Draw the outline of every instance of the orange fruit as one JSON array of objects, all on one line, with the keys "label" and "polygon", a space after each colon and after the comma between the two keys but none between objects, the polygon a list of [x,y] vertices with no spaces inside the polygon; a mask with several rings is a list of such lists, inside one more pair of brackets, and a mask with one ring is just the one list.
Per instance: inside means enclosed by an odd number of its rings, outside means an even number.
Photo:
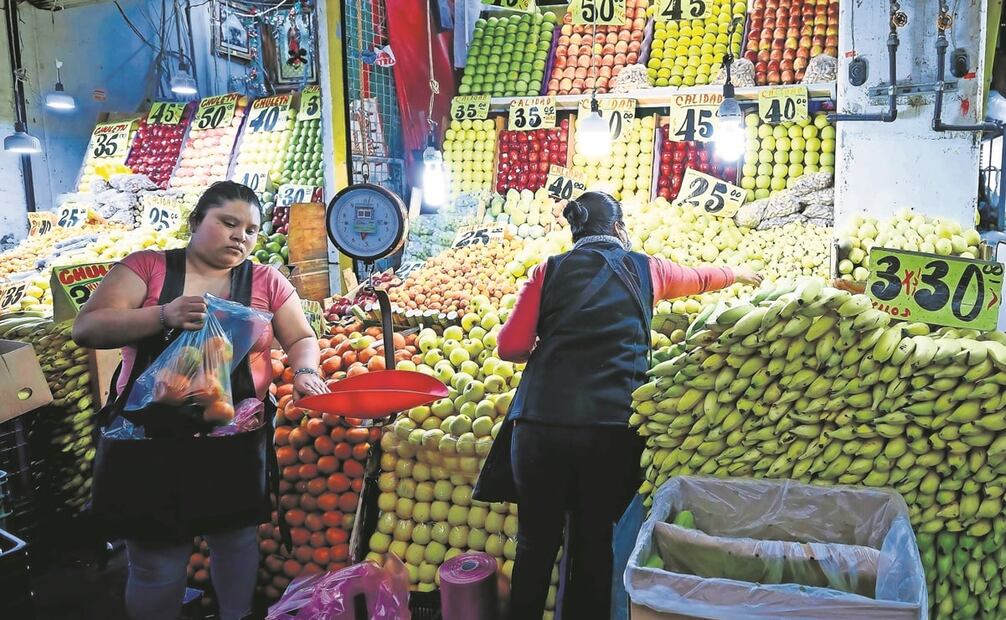
[{"label": "orange fruit", "polygon": [[325,532],[326,539],[330,545],[334,546],[348,542],[349,538],[349,533],[339,527],[329,527]]},{"label": "orange fruit", "polygon": [[203,414],[204,421],[211,424],[220,425],[230,424],[234,420],[235,414],[233,406],[229,402],[222,400],[217,400],[205,407]]},{"label": "orange fruit", "polygon": [[294,508],[287,511],[285,517],[287,524],[293,528],[299,527],[305,524],[306,515],[304,511],[298,508]]},{"label": "orange fruit", "polygon": [[275,429],[274,436],[274,444],[277,446],[287,446],[289,443],[289,438],[292,428],[284,426],[280,426]]},{"label": "orange fruit", "polygon": [[327,483],[325,478],[319,478],[315,478],[308,481],[308,493],[316,497],[324,493],[327,487]]},{"label": "orange fruit", "polygon": [[334,451],[335,445],[330,436],[327,433],[316,438],[314,442],[314,450],[320,455],[331,455]]},{"label": "orange fruit", "polygon": [[324,474],[332,474],[339,470],[340,461],[334,456],[327,455],[319,458],[317,465],[318,471]]},{"label": "orange fruit", "polygon": [[331,492],[324,492],[317,497],[317,505],[319,509],[325,512],[334,511],[338,509],[338,495]]},{"label": "orange fruit", "polygon": [[345,474],[339,473],[334,473],[327,478],[327,485],[329,490],[335,493],[343,493],[349,489],[351,483],[349,479]]},{"label": "orange fruit", "polygon": [[312,556],[312,560],[313,562],[322,566],[327,566],[330,561],[330,549],[323,547],[321,548],[314,549]]},{"label": "orange fruit", "polygon": [[342,513],[336,510],[334,511],[327,511],[322,514],[322,518],[323,522],[327,528],[337,528],[341,526],[343,517]]},{"label": "orange fruit", "polygon": [[309,419],[305,425],[305,429],[308,435],[312,437],[317,438],[327,435],[327,426],[322,419]]}]

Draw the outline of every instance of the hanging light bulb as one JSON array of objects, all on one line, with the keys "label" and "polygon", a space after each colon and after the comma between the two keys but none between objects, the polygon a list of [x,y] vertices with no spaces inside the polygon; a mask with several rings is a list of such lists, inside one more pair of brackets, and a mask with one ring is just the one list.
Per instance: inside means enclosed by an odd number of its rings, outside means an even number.
[{"label": "hanging light bulb", "polygon": [[433,126],[431,125],[426,148],[423,154],[422,193],[424,203],[428,206],[437,207],[443,206],[447,201],[449,180],[447,171],[442,154],[436,147]]},{"label": "hanging light bulb", "polygon": [[188,65],[184,59],[179,61],[178,72],[171,77],[170,84],[171,91],[176,94],[186,96],[196,95],[198,92],[196,81],[189,73]]},{"label": "hanging light bulb", "polygon": [[64,86],[61,80],[61,69],[63,62],[57,59],[55,63],[56,65],[56,83],[53,91],[47,94],[45,98],[45,104],[47,108],[59,111],[70,111],[76,108],[75,98],[64,91]]},{"label": "hanging light bulb", "polygon": [[[743,113],[736,99],[734,86],[732,82],[730,69],[733,61],[732,44],[724,60],[724,65],[726,77],[723,89],[723,99],[718,110],[718,118],[715,136],[715,155],[718,159],[730,162],[737,161],[745,151],[746,136]],[[739,22],[736,18],[730,28],[732,39],[732,34]]]},{"label": "hanging light bulb", "polygon": [[14,133],[4,138],[4,151],[22,154],[29,154],[41,152],[41,146],[39,140],[26,132],[24,123],[17,121],[14,126]]},{"label": "hanging light bulb", "polygon": [[576,143],[576,151],[586,157],[595,159],[605,157],[611,153],[612,141],[610,130],[608,124],[601,115],[596,97],[592,96],[590,112],[584,117],[577,120]]}]

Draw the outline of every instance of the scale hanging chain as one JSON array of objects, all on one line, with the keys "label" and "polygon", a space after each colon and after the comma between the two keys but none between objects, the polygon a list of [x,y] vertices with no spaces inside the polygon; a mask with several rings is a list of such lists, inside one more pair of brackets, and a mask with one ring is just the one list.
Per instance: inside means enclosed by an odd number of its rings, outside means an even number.
[{"label": "scale hanging chain", "polygon": [[358,101],[357,120],[361,135],[362,149],[361,174],[364,183],[368,183],[370,171],[368,157],[370,147],[369,142],[369,120],[366,113],[366,109],[362,91],[364,68],[363,54],[364,50],[363,35],[362,0],[356,0],[356,20],[357,24],[356,31],[357,55],[359,59],[359,72],[357,76],[361,91]]},{"label": "scale hanging chain", "polygon": [[433,119],[433,114],[435,98],[440,92],[440,86],[435,77],[432,47],[433,29],[433,7],[432,0],[428,0],[427,4],[428,8],[427,21],[427,34],[429,70],[430,79],[429,83],[431,92],[430,97],[427,121],[429,126],[430,134],[435,130],[436,124]]}]

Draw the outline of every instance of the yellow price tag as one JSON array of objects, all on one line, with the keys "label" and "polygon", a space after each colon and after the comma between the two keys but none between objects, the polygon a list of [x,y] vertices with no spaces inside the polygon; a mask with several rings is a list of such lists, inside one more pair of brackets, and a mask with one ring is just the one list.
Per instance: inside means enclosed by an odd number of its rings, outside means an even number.
[{"label": "yellow price tag", "polygon": [[746,191],[738,186],[688,167],[683,175],[680,192],[673,204],[678,205],[684,205],[702,209],[709,214],[721,217],[733,217],[744,202],[746,195]]},{"label": "yellow price tag", "polygon": [[75,316],[100,284],[102,279],[116,263],[112,262],[101,262],[53,268],[50,279],[54,305],[54,317],[57,322],[61,322]]},{"label": "yellow price tag", "polygon": [[258,166],[254,167],[242,167],[235,170],[232,180],[242,184],[250,188],[254,193],[259,194],[268,191],[270,184],[269,168],[265,166]]},{"label": "yellow price tag", "polygon": [[322,101],[320,87],[316,86],[308,86],[302,92],[300,106],[298,113],[297,120],[315,120],[321,118],[321,105]]},{"label": "yellow price tag", "polygon": [[1004,267],[1002,263],[873,247],[870,252],[870,274],[865,292],[874,302],[874,307],[901,319],[950,327],[988,331],[996,329],[1001,304]]},{"label": "yellow price tag", "polygon": [[504,227],[500,225],[478,227],[459,229],[458,233],[452,245],[453,248],[462,248],[477,244],[488,244],[495,241],[501,241],[504,236]]},{"label": "yellow price tag", "polygon": [[626,0],[576,0],[573,12],[573,25],[614,25],[621,26],[626,22]]},{"label": "yellow price tag", "polygon": [[484,0],[483,4],[486,4],[500,7],[506,9],[510,9],[515,11],[532,12],[533,7],[535,6],[533,0]]},{"label": "yellow price tag", "polygon": [[225,95],[205,98],[201,100],[197,110],[194,123],[195,129],[201,130],[214,129],[229,125],[233,119],[235,112],[239,95],[233,93]]},{"label": "yellow price tag", "polygon": [[654,21],[673,21],[699,19],[705,19],[711,16],[713,0],[657,0],[654,16]]},{"label": "yellow price tag", "polygon": [[144,227],[157,231],[172,230],[178,230],[181,219],[177,201],[170,198],[159,196],[152,196],[144,201],[144,210],[142,223]]},{"label": "yellow price tag", "polygon": [[186,105],[185,103],[177,102],[169,102],[159,101],[152,104],[150,111],[147,116],[147,123],[153,125],[176,125],[182,122]]},{"label": "yellow price tag", "polygon": [[475,95],[473,96],[459,96],[452,99],[450,111],[451,118],[458,121],[467,120],[482,120],[487,118],[490,105],[490,95]]},{"label": "yellow price tag", "polygon": [[132,120],[120,122],[99,124],[94,128],[89,147],[90,156],[95,159],[114,159],[123,160],[127,156],[130,129],[132,125]]},{"label": "yellow price tag", "polygon": [[0,285],[0,314],[6,314],[18,310],[23,299],[27,288],[31,283],[27,281],[19,281],[15,282],[11,282]]},{"label": "yellow price tag", "polygon": [[803,86],[789,86],[764,89],[759,94],[758,105],[760,118],[766,123],[775,124],[786,122],[800,122],[809,119],[808,103],[809,101],[807,88]]},{"label": "yellow price tag", "polygon": [[56,214],[51,212],[34,212],[27,214],[29,225],[29,236],[43,236],[51,232],[56,223],[57,219]]},{"label": "yellow price tag", "polygon": [[556,109],[555,96],[540,96],[538,97],[519,97],[512,100],[509,107],[508,124],[508,130],[529,131],[539,129],[550,129],[556,126]]},{"label": "yellow price tag", "polygon": [[564,167],[556,165],[551,165],[549,171],[546,181],[546,187],[550,196],[558,200],[569,200],[574,199],[586,191],[586,182],[583,177]]},{"label": "yellow price tag", "polygon": [[[603,119],[607,120],[613,141],[619,141],[624,140],[630,124],[635,117],[636,100],[626,98],[604,98],[598,100],[598,107]],[[578,114],[581,118],[591,112],[591,105],[589,100],[581,100],[578,105]]]},{"label": "yellow price tag", "polygon": [[669,107],[669,139],[674,142],[709,142],[715,140],[715,131],[718,120],[718,110],[723,98],[722,94],[705,93],[701,94],[673,95]]},{"label": "yellow price tag", "polygon": [[317,189],[315,186],[300,185],[294,184],[285,184],[280,186],[276,193],[276,205],[282,207],[290,206],[294,204],[312,202]]},{"label": "yellow price tag", "polygon": [[259,99],[253,102],[249,123],[250,133],[270,132],[286,129],[286,113],[290,106],[291,95],[287,94]]}]

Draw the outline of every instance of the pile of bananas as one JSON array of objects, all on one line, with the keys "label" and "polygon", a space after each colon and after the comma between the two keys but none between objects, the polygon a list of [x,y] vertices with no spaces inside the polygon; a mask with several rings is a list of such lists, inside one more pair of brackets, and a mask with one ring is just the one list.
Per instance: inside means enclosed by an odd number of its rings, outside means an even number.
[{"label": "pile of bananas", "polygon": [[889,315],[873,309],[867,297],[824,286],[822,280],[807,278],[792,286],[763,290],[731,307],[707,306],[685,332],[684,341],[655,352],[650,382],[635,390],[631,423],[648,441],[642,461],[646,479],[640,491],[647,495],[672,476],[699,473],[719,476],[785,478],[806,482],[894,487],[908,503],[927,575],[934,618],[1002,617],[1006,610],[1006,592],[1001,591],[1006,554],[1000,552],[1006,528],[1002,505],[1006,484],[1006,424],[1000,408],[1006,393],[1006,335],[996,332],[986,334],[945,328],[933,333],[925,324],[893,322]]},{"label": "pile of bananas", "polygon": [[0,317],[0,339],[18,340],[32,344],[54,399],[45,415],[36,416],[30,431],[30,442],[33,448],[32,468],[37,487],[53,514],[75,515],[80,512],[90,494],[91,466],[95,453],[91,436],[97,405],[91,392],[88,350],[77,346],[70,336],[72,321],[56,324],[50,320],[21,313]]}]

